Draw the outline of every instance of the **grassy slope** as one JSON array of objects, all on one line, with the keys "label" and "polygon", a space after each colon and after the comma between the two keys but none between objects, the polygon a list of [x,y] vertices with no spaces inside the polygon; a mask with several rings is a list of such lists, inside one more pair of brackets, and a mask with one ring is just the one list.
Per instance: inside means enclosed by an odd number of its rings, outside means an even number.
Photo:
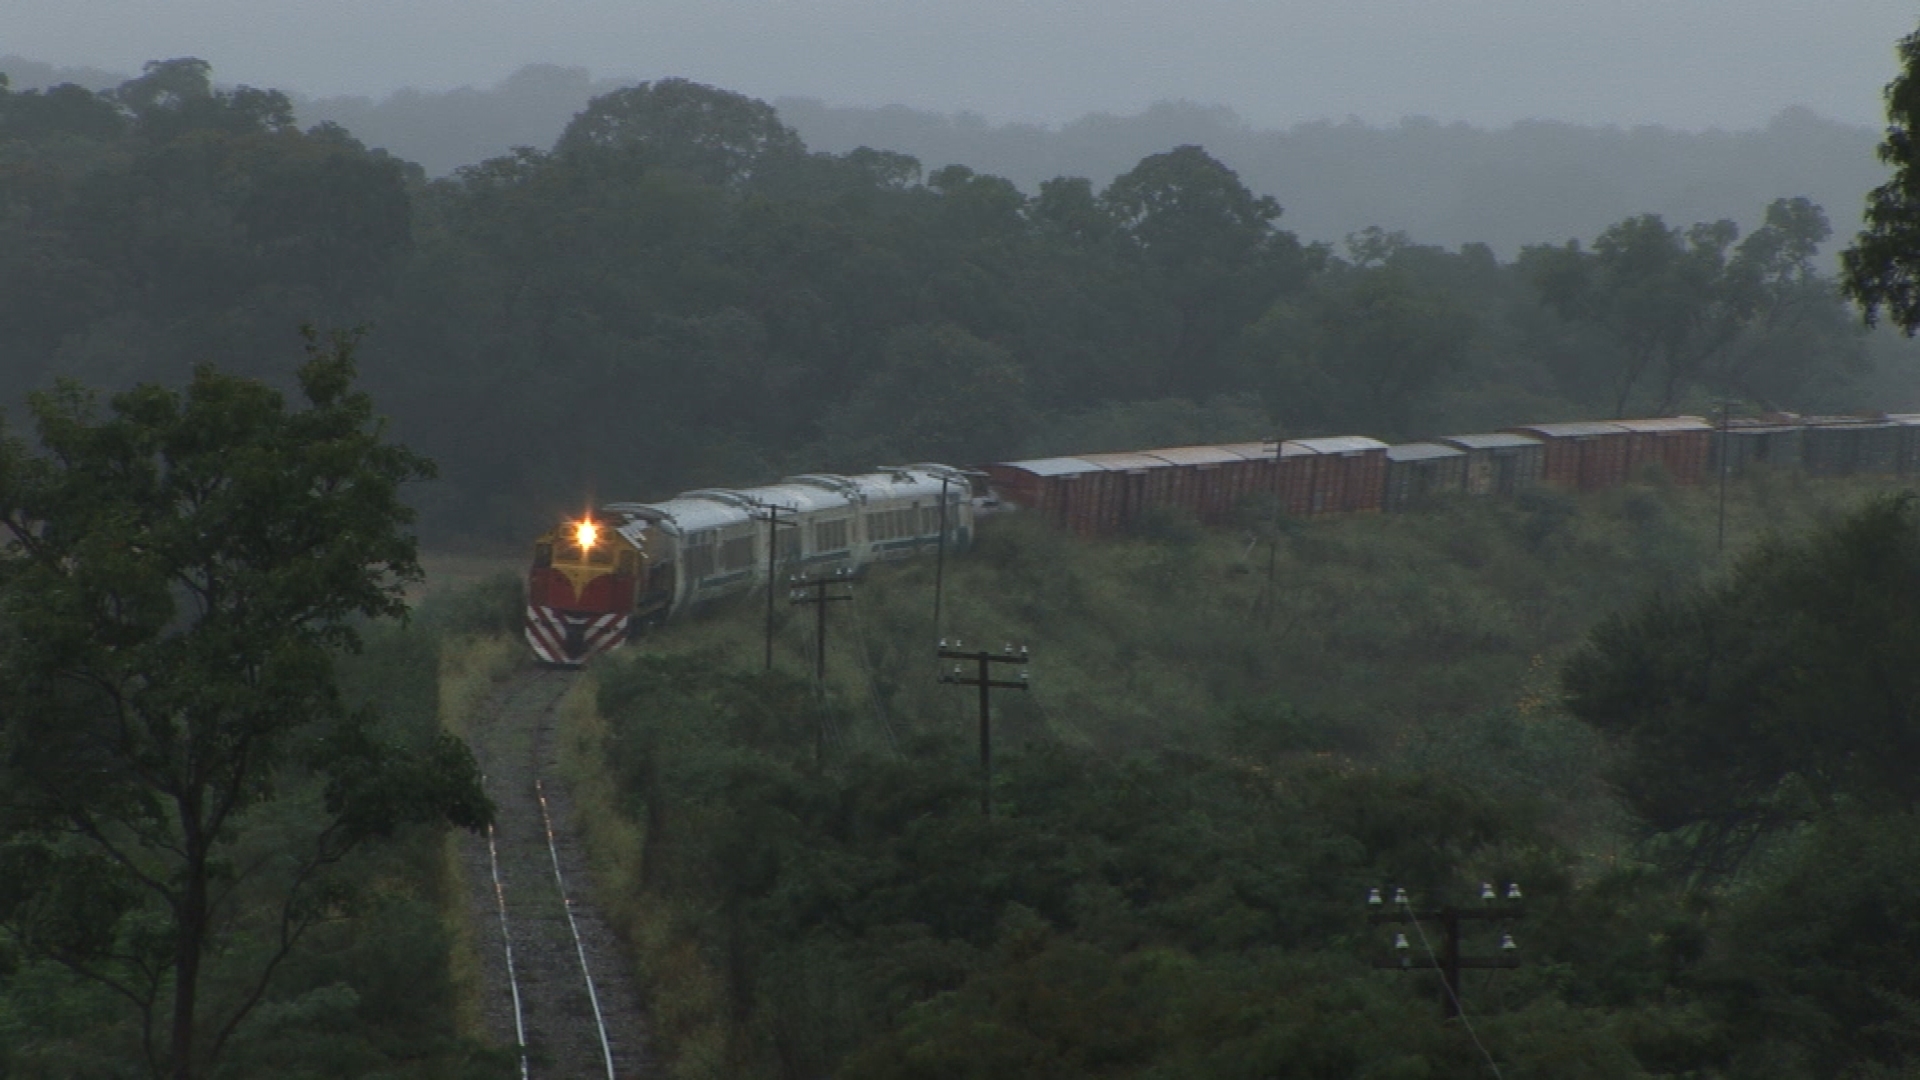
[{"label": "grassy slope", "polygon": [[[1644,485],[1589,498],[1541,494],[1518,502],[1453,501],[1413,514],[1297,522],[1286,527],[1275,564],[1272,613],[1266,611],[1268,551],[1256,528],[1207,530],[1173,521],[1126,540],[1078,541],[1014,516],[988,523],[977,551],[948,563],[944,635],[976,645],[1026,644],[1033,650],[1031,694],[1002,696],[1010,736],[1038,735],[1119,750],[1214,734],[1221,716],[1250,706],[1299,712],[1324,750],[1380,750],[1403,745],[1436,725],[1495,710],[1539,711],[1560,658],[1598,618],[1654,590],[1682,588],[1716,566],[1714,492]],[[856,746],[877,746],[923,727],[963,723],[974,714],[970,694],[934,680],[931,564],[876,569],[829,617],[829,684],[866,722],[842,736]],[[1729,501],[1727,550],[1736,552],[1767,528],[1797,530],[1886,483],[1819,481],[1785,475],[1737,484]],[[641,645],[642,651],[714,653],[744,671],[761,665],[764,600],[752,597],[696,616]],[[792,610],[781,596],[776,611],[776,666],[799,674],[811,671],[812,613]]]},{"label": "grassy slope", "polygon": [[[1290,523],[1276,555],[1271,617],[1266,610],[1268,553],[1255,528],[1207,530],[1163,520],[1140,536],[1096,542],[1072,540],[1018,517],[991,522],[977,551],[948,563],[946,633],[980,645],[1029,644],[1034,654],[1031,692],[997,697],[996,737],[1013,757],[1030,742],[1062,743],[1113,762],[1139,751],[1171,747],[1228,759],[1293,755],[1443,770],[1497,796],[1546,803],[1558,834],[1598,868],[1618,851],[1622,835],[1598,775],[1603,753],[1596,740],[1553,708],[1558,661],[1598,619],[1652,590],[1684,588],[1717,566],[1715,493],[1649,483],[1589,498],[1542,494],[1515,503],[1450,501],[1413,514]],[[831,616],[828,691],[842,706],[831,757],[847,761],[936,736],[969,755],[973,694],[935,681],[930,564],[875,570]],[[641,901],[636,875],[644,833],[603,752],[611,725],[584,699],[567,717],[566,761],[600,868],[600,883],[656,992],[657,1029],[684,1076],[726,1074],[721,974],[688,938],[676,913]],[[1784,475],[1741,481],[1729,501],[1727,551],[1738,551],[1769,528],[1792,532],[1837,513],[1886,481],[1816,481]],[[650,654],[702,654],[743,672],[760,668],[764,606],[758,598],[722,606],[672,628],[612,663]],[[776,667],[795,673],[811,670],[811,618],[776,607]]]}]

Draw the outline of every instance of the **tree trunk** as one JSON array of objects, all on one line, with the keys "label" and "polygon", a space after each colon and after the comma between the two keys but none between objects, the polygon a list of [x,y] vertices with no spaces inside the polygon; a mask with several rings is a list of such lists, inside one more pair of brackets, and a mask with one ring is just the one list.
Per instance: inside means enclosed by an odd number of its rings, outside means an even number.
[{"label": "tree trunk", "polygon": [[196,1075],[194,1058],[198,979],[208,918],[207,853],[197,815],[190,811],[182,814],[186,859],[184,887],[176,914],[175,974],[170,1061],[172,1080],[191,1080]]}]

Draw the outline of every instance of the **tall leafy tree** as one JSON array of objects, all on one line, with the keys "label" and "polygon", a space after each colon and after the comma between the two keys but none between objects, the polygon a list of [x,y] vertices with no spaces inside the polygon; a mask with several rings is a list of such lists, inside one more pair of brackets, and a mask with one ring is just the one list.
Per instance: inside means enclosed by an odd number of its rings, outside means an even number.
[{"label": "tall leafy tree", "polygon": [[1612,377],[1614,416],[1624,416],[1636,393],[1652,382],[1658,411],[1667,412],[1705,364],[1739,336],[1743,298],[1726,287],[1726,263],[1738,230],[1731,221],[1697,224],[1685,229],[1669,226],[1657,215],[1644,213],[1604,229],[1588,252],[1576,241],[1560,247],[1533,247],[1523,251],[1521,264],[1548,305],[1566,319],[1598,325],[1618,346],[1618,361]]},{"label": "tall leafy tree", "polygon": [[[350,908],[335,869],[356,847],[410,823],[482,824],[489,812],[466,747],[445,734],[413,745],[393,745],[372,712],[347,707],[334,681],[335,654],[360,647],[360,620],[404,614],[403,588],[420,575],[400,485],[430,475],[430,463],[383,439],[369,399],[355,389],[351,338],[313,339],[298,378],[305,406],[292,409],[267,385],[202,368],[183,392],[147,384],[116,396],[103,416],[88,392],[70,383],[33,399],[40,449],[14,438],[0,452],[0,883],[0,920],[19,944],[122,996],[135,1009],[148,1071],[181,1080],[206,1075],[309,928]],[[262,828],[274,833],[261,858],[247,859],[241,839]]]},{"label": "tall leafy tree", "polygon": [[1305,298],[1280,302],[1249,331],[1246,342],[1250,356],[1270,369],[1266,384],[1270,411],[1295,432],[1332,426],[1385,433],[1410,432],[1416,411],[1448,375],[1464,367],[1476,320],[1448,293],[1423,278],[1411,260],[1396,253],[1411,250],[1404,239],[1374,229],[1349,238],[1351,263],[1336,263]]},{"label": "tall leafy tree", "polygon": [[710,184],[735,187],[803,156],[806,149],[796,133],[780,121],[771,104],[678,77],[637,85],[597,97],[567,126],[554,148],[562,156],[601,156],[615,160],[685,171]]},{"label": "tall leafy tree", "polygon": [[1878,151],[1880,159],[1894,171],[1891,179],[1868,194],[1865,215],[1866,228],[1858,233],[1852,246],[1842,254],[1844,286],[1848,295],[1860,303],[1870,324],[1884,310],[1892,323],[1910,336],[1920,330],[1920,30],[1899,42],[1900,74],[1885,88],[1888,128]]},{"label": "tall leafy tree", "polygon": [[1162,392],[1201,396],[1222,389],[1226,346],[1283,291],[1303,286],[1312,263],[1294,235],[1276,227],[1282,208],[1271,196],[1255,196],[1232,170],[1197,146],[1188,145],[1147,157],[1112,182],[1100,199],[1137,254],[1154,270],[1172,312]]},{"label": "tall leafy tree", "polygon": [[1706,375],[1718,389],[1770,405],[1794,404],[1867,370],[1863,332],[1843,296],[1840,284],[1817,269],[1820,247],[1832,233],[1824,210],[1805,197],[1778,199],[1767,207],[1764,223],[1740,242],[1727,268],[1729,289],[1739,296],[1748,320],[1742,338],[1718,357]]}]

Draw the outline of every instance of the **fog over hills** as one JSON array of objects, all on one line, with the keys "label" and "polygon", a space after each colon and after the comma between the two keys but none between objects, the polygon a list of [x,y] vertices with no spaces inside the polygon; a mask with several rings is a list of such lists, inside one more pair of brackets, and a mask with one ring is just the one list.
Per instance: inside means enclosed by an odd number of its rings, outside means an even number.
[{"label": "fog over hills", "polygon": [[[1252,189],[1275,196],[1285,209],[1283,223],[1306,239],[1337,243],[1349,233],[1375,225],[1449,248],[1482,241],[1506,258],[1526,244],[1587,237],[1633,213],[1653,212],[1676,224],[1729,217],[1750,228],[1767,201],[1804,194],[1827,209],[1839,240],[1851,235],[1866,192],[1885,178],[1873,152],[1877,130],[1824,118],[1800,106],[1783,109],[1763,127],[1747,130],[1682,131],[1658,126],[1619,127],[1532,120],[1491,128],[1412,117],[1387,125],[1330,120],[1264,130],[1225,106],[1168,101],[1131,114],[1093,113],[1060,125],[991,122],[976,114],[830,104],[814,98],[790,97],[776,101],[781,114],[815,151],[842,152],[862,145],[912,154],[929,170],[952,162],[1008,178],[1030,192],[1055,175],[1087,176],[1100,186],[1148,154],[1195,142],[1238,171]],[[436,91],[404,89],[382,97],[304,97],[291,89],[302,123],[338,122],[368,144],[421,164],[430,175],[442,175],[521,145],[547,149],[573,115],[593,97],[634,81],[596,77],[583,67],[528,65],[492,86]],[[17,89],[68,80],[93,87],[114,86],[123,76],[94,69],[67,69],[14,57],[0,57]]]}]

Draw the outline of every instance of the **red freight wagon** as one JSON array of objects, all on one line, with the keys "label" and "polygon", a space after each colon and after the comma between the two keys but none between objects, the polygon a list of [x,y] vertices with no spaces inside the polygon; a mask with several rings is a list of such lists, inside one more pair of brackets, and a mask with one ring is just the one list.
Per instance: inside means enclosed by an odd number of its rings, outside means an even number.
[{"label": "red freight wagon", "polygon": [[1311,513],[1369,512],[1381,510],[1385,487],[1387,444],[1368,437],[1344,436],[1338,437],[1297,440],[1293,444],[1312,454],[1312,478]]},{"label": "red freight wagon", "polygon": [[1575,422],[1517,427],[1505,430],[1541,439],[1543,446],[1543,481],[1568,489],[1585,492],[1605,489],[1624,483],[1628,469],[1628,431],[1615,423]]},{"label": "red freight wagon", "polygon": [[1639,471],[1643,466],[1658,462],[1676,483],[1691,485],[1699,483],[1708,466],[1714,429],[1706,420],[1697,417],[1675,417],[1617,421],[1616,425],[1628,431],[1628,468],[1630,473]]},{"label": "red freight wagon", "polygon": [[1103,475],[1105,470],[1078,457],[1059,457],[992,464],[981,467],[988,475],[990,484],[1009,502],[1034,512],[1050,523],[1079,532],[1091,532],[1086,514],[1093,499],[1078,492],[1085,477]]},{"label": "red freight wagon", "polygon": [[[1272,442],[1230,442],[1212,449],[1239,455],[1245,461],[1240,465],[1233,502],[1239,503],[1259,495],[1269,498],[1278,494],[1286,513],[1306,513],[1306,491],[1312,475],[1306,471],[1308,464],[1290,444],[1281,444],[1281,461],[1276,472]],[[1301,488],[1297,495],[1293,490],[1297,483]],[[1293,509],[1297,499],[1301,509]]]},{"label": "red freight wagon", "polygon": [[1087,477],[1099,492],[1098,531],[1107,533],[1116,532],[1134,523],[1147,507],[1172,503],[1172,476],[1178,469],[1164,459],[1146,453],[1104,453],[1084,455],[1080,459],[1105,470],[1103,475]]},{"label": "red freight wagon", "polygon": [[1217,524],[1227,521],[1239,499],[1241,489],[1252,479],[1248,474],[1258,467],[1243,455],[1215,446],[1189,446],[1151,450],[1147,454],[1173,465],[1168,471],[1168,489],[1172,503],[1188,510],[1203,522]]},{"label": "red freight wagon", "polygon": [[1312,513],[1315,453],[1295,440],[1280,443],[1277,462],[1273,442],[1250,442],[1224,445],[1215,448],[1244,455],[1249,463],[1248,474],[1250,482],[1241,494],[1242,499],[1255,495],[1278,496],[1284,512],[1291,516],[1306,516]]}]

